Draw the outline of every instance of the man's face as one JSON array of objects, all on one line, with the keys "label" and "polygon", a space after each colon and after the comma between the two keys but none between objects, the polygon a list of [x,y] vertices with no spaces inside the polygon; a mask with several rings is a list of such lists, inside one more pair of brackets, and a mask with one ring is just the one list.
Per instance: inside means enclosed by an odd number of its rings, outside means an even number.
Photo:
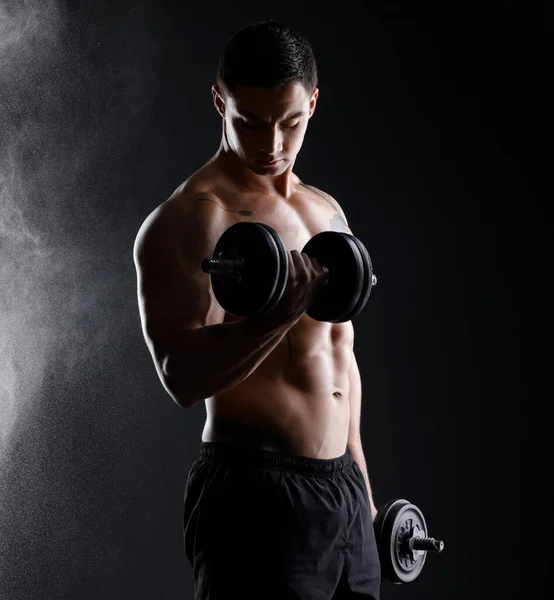
[{"label": "man's face", "polygon": [[[225,120],[225,130],[227,142],[232,152],[254,172],[260,175],[278,175],[284,172],[295,159],[302,145],[309,119],[315,110],[318,94],[317,88],[311,97],[302,84],[297,81],[275,89],[270,89],[238,85],[236,91],[223,100],[216,86],[212,89],[217,110]],[[277,161],[272,164],[265,164],[269,161]]]}]

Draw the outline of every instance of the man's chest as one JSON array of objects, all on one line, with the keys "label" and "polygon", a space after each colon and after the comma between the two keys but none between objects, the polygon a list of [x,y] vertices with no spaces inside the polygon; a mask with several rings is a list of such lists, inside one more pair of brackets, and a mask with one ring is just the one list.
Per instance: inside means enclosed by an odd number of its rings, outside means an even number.
[{"label": "man's chest", "polygon": [[336,209],[323,199],[319,200],[311,195],[298,194],[287,201],[272,200],[268,201],[258,198],[238,197],[232,198],[226,202],[227,220],[227,227],[238,222],[258,222],[272,227],[280,236],[287,250],[301,250],[312,237],[323,231],[339,231],[350,233],[344,218],[338,213]]}]

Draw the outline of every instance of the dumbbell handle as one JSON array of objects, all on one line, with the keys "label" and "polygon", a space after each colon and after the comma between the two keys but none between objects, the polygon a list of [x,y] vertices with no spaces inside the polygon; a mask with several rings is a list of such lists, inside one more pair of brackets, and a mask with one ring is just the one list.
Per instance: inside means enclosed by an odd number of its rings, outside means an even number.
[{"label": "dumbbell handle", "polygon": [[[234,274],[239,276],[244,266],[244,258],[220,259],[212,259],[204,258],[201,263],[201,270],[206,273],[212,273],[216,275]],[[322,266],[322,270],[324,271],[326,277],[325,280],[325,285],[327,284],[330,278],[329,268]]]},{"label": "dumbbell handle", "polygon": [[[234,274],[239,276],[244,266],[244,258],[220,259],[212,259],[204,258],[201,263],[201,270],[206,273],[212,273],[216,275]],[[322,265],[322,269],[326,275],[325,284],[326,286],[330,279],[330,274],[328,268]],[[375,274],[372,274],[372,286],[377,285],[377,278]]]},{"label": "dumbbell handle", "polygon": [[[234,274],[239,276],[244,266],[244,258],[220,259],[214,259],[204,258],[201,263],[201,270],[206,273],[212,273],[216,275]],[[322,269],[326,276],[324,285],[327,285],[330,279],[330,273],[328,268],[322,265]],[[372,286],[377,285],[377,278],[375,274],[372,274]]]},{"label": "dumbbell handle", "polygon": [[244,266],[244,258],[220,259],[212,259],[204,258],[201,263],[201,270],[206,273],[223,274],[235,274],[240,275]]},{"label": "dumbbell handle", "polygon": [[438,553],[442,552],[444,548],[444,542],[433,538],[425,537],[413,537],[408,541],[410,549],[414,550],[423,551],[432,551]]}]

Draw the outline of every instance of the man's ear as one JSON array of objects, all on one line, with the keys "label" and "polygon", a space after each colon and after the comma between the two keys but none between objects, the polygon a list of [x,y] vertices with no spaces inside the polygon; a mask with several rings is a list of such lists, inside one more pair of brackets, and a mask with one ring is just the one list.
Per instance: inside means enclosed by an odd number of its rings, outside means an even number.
[{"label": "man's ear", "polygon": [[219,86],[216,84],[212,86],[212,94],[215,107],[221,117],[225,118],[225,103],[221,94]]},{"label": "man's ear", "polygon": [[309,110],[309,114],[308,118],[311,118],[315,110],[319,94],[319,89],[316,87],[314,91],[310,100]]}]

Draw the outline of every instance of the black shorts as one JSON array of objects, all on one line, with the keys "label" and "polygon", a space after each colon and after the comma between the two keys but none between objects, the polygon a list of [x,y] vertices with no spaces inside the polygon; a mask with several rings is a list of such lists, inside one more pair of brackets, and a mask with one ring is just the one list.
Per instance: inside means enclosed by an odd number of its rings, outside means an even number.
[{"label": "black shorts", "polygon": [[237,597],[243,600],[311,600],[379,598],[380,570],[366,483],[348,448],[343,456],[333,459],[315,459],[221,443],[202,443],[199,458],[192,464],[186,484],[184,506],[184,538],[186,554],[192,566],[195,600],[217,600]]}]

